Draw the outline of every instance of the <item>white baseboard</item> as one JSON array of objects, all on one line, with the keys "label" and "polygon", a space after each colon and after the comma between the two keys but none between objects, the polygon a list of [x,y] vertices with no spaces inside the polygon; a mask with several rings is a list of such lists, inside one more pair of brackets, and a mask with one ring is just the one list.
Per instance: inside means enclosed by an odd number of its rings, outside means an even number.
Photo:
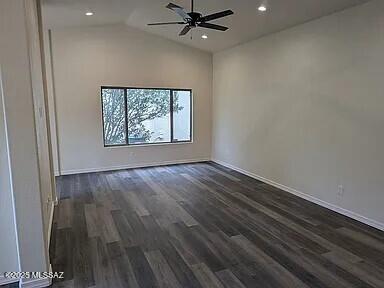
[{"label": "white baseboard", "polygon": [[60,174],[61,175],[81,174],[84,173],[100,172],[109,171],[120,170],[136,168],[141,168],[157,166],[161,166],[178,164],[182,164],[211,161],[210,160],[212,159],[208,158],[201,158],[197,159],[185,159],[179,160],[163,161],[146,163],[134,164],[130,164],[119,166],[102,167],[92,168],[80,169],[66,170],[62,170]]},{"label": "white baseboard", "polygon": [[212,159],[213,162],[234,170],[250,177],[271,185],[275,187],[295,195],[299,197],[321,206],[329,209],[338,213],[346,216],[373,227],[378,229],[384,231],[384,224],[351,211],[312,196],[305,193],[276,182],[250,172],[240,168],[233,165],[217,159]]},{"label": "white baseboard", "polygon": [[6,278],[2,275],[0,275],[0,286],[9,284],[18,282],[19,281],[18,279],[14,279]]}]

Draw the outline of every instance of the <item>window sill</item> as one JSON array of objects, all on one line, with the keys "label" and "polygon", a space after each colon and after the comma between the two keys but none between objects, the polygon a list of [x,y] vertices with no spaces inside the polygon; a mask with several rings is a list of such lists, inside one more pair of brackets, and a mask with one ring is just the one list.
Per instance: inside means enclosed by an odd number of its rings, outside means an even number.
[{"label": "window sill", "polygon": [[183,141],[185,142],[179,141],[181,142],[176,142],[160,143],[156,143],[148,144],[150,143],[145,144],[141,144],[119,145],[113,145],[105,146],[104,144],[104,148],[111,148],[115,149],[119,148],[123,148],[148,147],[161,146],[178,145],[189,144],[193,144],[193,141]]}]

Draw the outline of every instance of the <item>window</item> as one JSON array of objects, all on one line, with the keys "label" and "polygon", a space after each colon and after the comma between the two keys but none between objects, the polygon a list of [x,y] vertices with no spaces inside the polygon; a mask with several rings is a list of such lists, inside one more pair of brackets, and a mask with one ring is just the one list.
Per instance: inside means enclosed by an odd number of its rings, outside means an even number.
[{"label": "window", "polygon": [[127,89],[128,117],[128,144],[160,143],[166,142],[170,142],[171,136],[171,129],[170,125],[171,121],[170,112],[171,114],[170,105],[171,101],[170,90],[164,90],[156,89],[158,90],[144,89]]},{"label": "window", "polygon": [[105,145],[121,145],[126,143],[126,130],[125,111],[126,109],[125,104],[124,89],[103,89],[102,92],[103,116],[104,130],[104,141]]},{"label": "window", "polygon": [[173,141],[190,141],[191,133],[191,128],[190,124],[191,118],[191,110],[190,91],[180,91],[172,90],[173,96]]},{"label": "window", "polygon": [[115,146],[166,143],[190,142],[192,138],[192,91],[185,89],[163,89],[141,88],[109,87],[101,87],[103,121],[104,143],[105,146]]}]

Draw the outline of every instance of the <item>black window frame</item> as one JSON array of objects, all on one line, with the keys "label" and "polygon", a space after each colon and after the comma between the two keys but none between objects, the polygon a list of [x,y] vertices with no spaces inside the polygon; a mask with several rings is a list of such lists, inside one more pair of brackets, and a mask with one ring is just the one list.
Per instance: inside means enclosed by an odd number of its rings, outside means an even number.
[{"label": "black window frame", "polygon": [[[136,146],[159,145],[170,144],[193,143],[193,93],[192,89],[180,88],[162,88],[158,87],[154,88],[142,87],[136,87],[114,86],[101,86],[100,93],[101,103],[103,140],[104,147],[119,147],[132,146]],[[155,90],[168,90],[170,93],[170,141],[164,142],[135,143],[129,143],[129,138],[128,115],[127,111],[128,107],[128,103],[127,90],[130,89]],[[106,144],[105,133],[104,113],[103,94],[103,89],[115,89],[124,91],[124,95],[125,131],[125,144]],[[189,140],[175,141],[174,137],[173,108],[173,100],[175,91],[186,91],[190,92],[190,131]]]}]

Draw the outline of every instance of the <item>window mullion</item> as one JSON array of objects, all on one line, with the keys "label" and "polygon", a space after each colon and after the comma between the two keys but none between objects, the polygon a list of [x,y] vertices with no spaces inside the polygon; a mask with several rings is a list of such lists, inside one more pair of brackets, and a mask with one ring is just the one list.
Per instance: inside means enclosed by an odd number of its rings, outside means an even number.
[{"label": "window mullion", "polygon": [[126,126],[125,124],[126,130],[126,145],[129,145],[129,136],[128,132],[129,134],[128,119],[128,108],[127,91],[129,89],[124,89],[124,93],[125,109],[125,122]]},{"label": "window mullion", "polygon": [[190,133],[189,141],[192,141],[193,133],[193,106],[194,108],[193,103],[193,99],[192,90],[189,91],[189,97],[190,113],[189,125]]},{"label": "window mullion", "polygon": [[174,98],[174,90],[171,89],[170,92],[170,132],[171,130],[170,141],[171,143],[174,142],[173,131],[174,133],[173,128],[174,125],[173,124],[174,119],[173,118],[173,110],[174,106],[173,108]]}]

